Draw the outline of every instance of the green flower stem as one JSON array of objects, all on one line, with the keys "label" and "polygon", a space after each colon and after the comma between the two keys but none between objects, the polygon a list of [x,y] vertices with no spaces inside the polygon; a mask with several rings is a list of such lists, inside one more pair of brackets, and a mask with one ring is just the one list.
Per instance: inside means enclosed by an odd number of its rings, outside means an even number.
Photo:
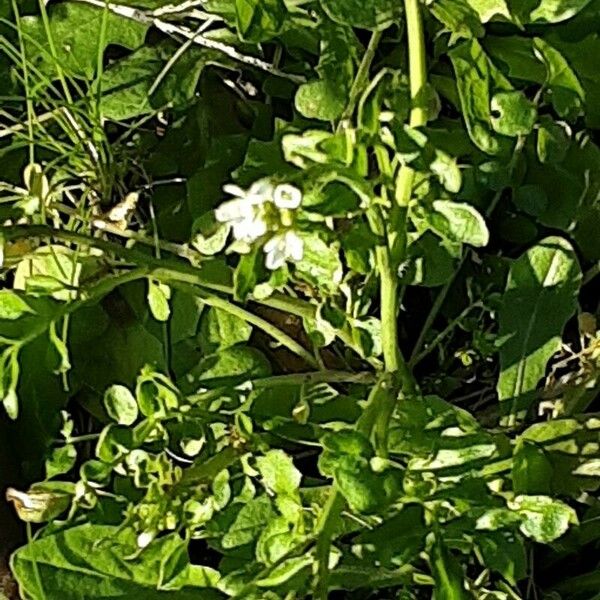
[{"label": "green flower stem", "polygon": [[318,368],[317,362],[311,353],[290,336],[268,321],[237,305],[221,297],[215,295],[211,295],[195,287],[178,283],[176,283],[172,286],[198,298],[200,302],[209,306],[216,308],[259,328],[279,343],[300,357],[313,368]]},{"label": "green flower stem", "polygon": [[[221,276],[212,276],[203,271],[202,266],[198,267],[165,257],[158,259],[148,253],[132,248],[127,248],[121,245],[104,239],[91,237],[87,235],[65,230],[54,229],[50,227],[33,225],[0,227],[0,236],[5,240],[12,240],[22,238],[53,238],[68,242],[90,246],[114,255],[132,264],[147,268],[152,271],[152,275],[160,279],[164,278],[201,287],[206,289],[231,295],[233,294],[233,286],[225,282],[225,278]],[[275,294],[271,297],[263,300],[254,300],[268,306],[301,317],[315,318],[315,308],[310,303],[280,294]]]},{"label": "green flower stem", "polygon": [[382,346],[384,357],[385,371],[396,375],[400,386],[405,393],[412,394],[417,391],[416,382],[401,352],[398,342],[398,310],[399,286],[397,272],[394,268],[388,248],[379,246],[376,253],[380,282],[381,306],[380,311],[381,323]]},{"label": "green flower stem", "polygon": [[[371,392],[368,405],[356,426],[358,431],[369,437],[374,433],[377,449],[387,455],[387,436],[389,420],[397,398],[398,386],[405,395],[417,392],[416,383],[398,346],[398,326],[397,322],[399,301],[397,268],[406,253],[407,223],[408,207],[412,191],[415,171],[403,164],[398,176],[389,232],[388,246],[378,246],[376,257],[381,283],[381,325],[385,372]],[[412,127],[425,125],[427,117],[426,107],[419,106],[426,82],[425,50],[423,30],[418,0],[405,0],[405,9],[407,22],[412,106],[410,121]],[[345,505],[344,500],[334,482],[327,502],[317,525],[318,538],[317,549],[318,572],[314,600],[328,600],[329,560],[331,544]]]},{"label": "green flower stem", "polygon": [[[404,0],[407,26],[411,102],[412,106],[408,123],[412,127],[419,127],[425,125],[427,121],[427,108],[424,103],[425,91],[427,83],[427,75],[425,45],[422,19],[418,0]],[[400,169],[396,180],[395,197],[395,203],[391,215],[390,244],[393,265],[397,267],[405,258],[407,242],[407,228],[408,212],[414,180],[415,173],[412,168],[405,164]]]},{"label": "green flower stem", "polygon": [[[129,263],[147,268],[147,274],[165,282],[178,282],[233,296],[233,286],[225,282],[224,278],[212,276],[203,271],[201,266],[197,267],[178,260],[163,257],[159,259],[140,250],[125,247],[117,243],[66,230],[59,230],[44,226],[24,226],[0,227],[0,237],[7,241],[22,238],[53,238],[68,242],[90,246],[114,255]],[[253,301],[271,308],[303,318],[315,319],[316,307],[308,302],[281,294],[274,294],[267,299],[253,299]],[[359,354],[360,353],[350,333],[340,330],[335,332],[342,342]]]},{"label": "green flower stem", "polygon": [[383,32],[378,30],[373,32],[367,48],[360,63],[357,73],[349,93],[349,98],[345,108],[340,118],[338,126],[338,130],[342,127],[345,122],[352,117],[361,94],[367,84],[370,70],[377,48],[381,40]]},{"label": "green flower stem", "polygon": [[53,315],[51,321],[45,322],[41,325],[35,328],[25,337],[19,340],[15,340],[16,344],[21,347],[31,342],[43,334],[47,332],[51,325],[72,314],[86,306],[95,304],[102,298],[118,287],[124,284],[141,279],[147,276],[148,270],[142,267],[138,269],[127,271],[126,273],[105,278],[98,283],[86,288],[85,286],[80,290],[81,294],[80,298],[72,302],[63,304],[59,310]]},{"label": "green flower stem", "polygon": [[[356,430],[367,437],[375,435],[378,452],[381,451],[383,456],[387,456],[387,430],[389,422],[389,418],[395,404],[397,395],[393,374],[383,373],[371,390],[366,408],[356,424]],[[316,551],[318,570],[314,596],[315,600],[328,600],[329,562],[331,544],[339,524],[342,512],[345,507],[345,501],[334,481],[331,488],[327,502],[316,525],[317,540]]]}]

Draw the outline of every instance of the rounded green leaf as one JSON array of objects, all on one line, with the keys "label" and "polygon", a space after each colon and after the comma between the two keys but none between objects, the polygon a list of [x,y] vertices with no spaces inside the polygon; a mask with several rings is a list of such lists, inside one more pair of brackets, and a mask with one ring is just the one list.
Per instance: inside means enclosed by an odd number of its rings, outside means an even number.
[{"label": "rounded green leaf", "polygon": [[107,389],[104,396],[104,405],[109,416],[116,422],[122,425],[132,425],[136,420],[138,416],[138,406],[135,398],[129,389],[122,385],[115,384]]},{"label": "rounded green leaf", "polygon": [[521,91],[511,91],[498,93],[491,99],[491,122],[494,130],[499,134],[514,137],[526,135],[532,131],[537,119],[537,109],[534,103],[529,100]]},{"label": "rounded green leaf", "polygon": [[154,282],[149,279],[148,286],[148,305],[152,314],[156,320],[163,322],[167,321],[171,313],[169,302],[170,294],[170,288],[166,285]]},{"label": "rounded green leaf", "polygon": [[540,543],[549,543],[561,537],[567,530],[570,524],[576,524],[578,520],[575,512],[572,508],[560,501],[546,496],[528,496],[522,495],[516,497],[508,506],[522,517],[520,528],[523,534]]},{"label": "rounded green leaf", "polygon": [[434,201],[433,206],[437,214],[433,214],[433,221],[434,227],[439,233],[455,242],[466,243],[476,247],[483,247],[487,245],[489,241],[489,231],[483,217],[474,207],[469,204],[443,200]]},{"label": "rounded green leaf", "polygon": [[34,312],[24,299],[11,290],[5,289],[7,290],[0,290],[0,319],[5,320],[15,320],[27,313],[32,313]]}]

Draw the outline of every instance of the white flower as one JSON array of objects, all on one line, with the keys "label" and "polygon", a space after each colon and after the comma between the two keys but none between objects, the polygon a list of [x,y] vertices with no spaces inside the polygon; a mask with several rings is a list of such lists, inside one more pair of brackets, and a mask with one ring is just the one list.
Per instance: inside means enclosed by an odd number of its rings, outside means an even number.
[{"label": "white flower", "polygon": [[276,206],[281,209],[295,209],[300,206],[302,199],[302,192],[294,186],[289,184],[280,184],[275,189],[273,197],[273,200]]},{"label": "white flower", "polygon": [[224,191],[236,197],[224,203],[215,210],[215,217],[218,222],[227,223],[231,225],[233,233],[235,239],[250,243],[264,235],[268,229],[259,209],[261,205],[272,200],[273,192],[273,186],[268,180],[262,179],[254,183],[247,191],[235,185],[230,184],[223,187]]},{"label": "white flower", "polygon": [[288,231],[275,235],[264,245],[263,250],[266,255],[265,266],[271,270],[275,270],[283,266],[287,260],[297,261],[301,260],[303,256],[304,246],[303,240],[292,229]]}]

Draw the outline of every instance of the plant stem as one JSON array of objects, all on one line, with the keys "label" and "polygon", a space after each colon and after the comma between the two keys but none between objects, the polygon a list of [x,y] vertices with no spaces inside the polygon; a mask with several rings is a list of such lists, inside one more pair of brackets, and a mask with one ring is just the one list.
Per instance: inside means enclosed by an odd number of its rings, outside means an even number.
[{"label": "plant stem", "polygon": [[[406,251],[408,205],[410,200],[415,171],[403,164],[397,179],[395,198],[388,231],[388,246],[382,245],[377,248],[376,259],[380,278],[381,302],[381,326],[385,373],[371,391],[368,406],[356,425],[356,430],[368,437],[375,433],[377,450],[387,455],[387,428],[400,388],[402,393],[411,394],[417,392],[417,385],[398,346],[398,326],[397,322],[399,301],[397,268]],[[407,21],[412,105],[409,125],[416,127],[426,123],[427,112],[419,103],[426,81],[425,46],[418,0],[405,0],[405,9]],[[334,482],[327,502],[317,525],[318,538],[317,547],[318,572],[314,600],[328,600],[329,558],[331,545],[345,502]]]},{"label": "plant stem", "polygon": [[364,54],[358,69],[349,93],[349,98],[345,108],[340,118],[338,129],[339,130],[347,120],[351,118],[354,112],[361,93],[368,81],[369,73],[377,48],[381,40],[383,32],[376,29],[372,35],[367,48]]},{"label": "plant stem", "polygon": [[[450,289],[472,250],[463,253],[458,264],[450,278],[442,288],[436,297],[433,306],[427,317],[416,343],[413,349],[409,363],[415,365],[417,363],[416,357],[420,354],[427,335],[444,303]],[[513,174],[521,152],[523,150],[525,139],[520,137],[516,144],[508,168],[511,179]],[[495,193],[485,213],[486,217],[490,217],[501,199],[506,188],[503,188]]]},{"label": "plant stem", "polygon": [[280,344],[303,359],[309,365],[314,368],[318,367],[317,363],[313,355],[294,339],[284,332],[268,321],[221,297],[207,294],[199,289],[185,284],[175,284],[173,286],[198,298],[200,302],[223,311],[248,323],[257,327],[270,336]]},{"label": "plant stem", "polygon": [[[124,247],[120,244],[70,231],[35,225],[29,226],[22,226],[0,227],[0,234],[8,241],[21,238],[54,238],[69,242],[87,245],[112,254],[133,264],[142,266],[148,269],[148,273],[159,279],[163,278],[190,284],[230,295],[233,295],[233,286],[228,283],[222,271],[213,275],[205,272],[201,266],[197,267],[176,260],[165,258],[158,260],[154,257],[139,250]],[[283,295],[275,294],[269,298],[256,302],[302,317],[314,318],[315,309],[310,303]]]},{"label": "plant stem", "polygon": [[[419,5],[419,0],[404,0],[407,26],[409,68],[410,82],[411,108],[409,123],[410,127],[419,127],[425,125],[427,121],[427,108],[424,104],[424,92],[427,82],[427,76],[425,46],[422,20]],[[395,192],[395,203],[391,213],[390,244],[393,267],[397,268],[405,259],[407,243],[407,229],[408,213],[415,173],[409,165],[403,164],[397,176]]]},{"label": "plant stem", "polygon": [[[413,352],[409,361],[409,365],[412,369],[416,365],[432,352],[441,342],[471,311],[477,308],[483,308],[482,302],[475,302],[464,309],[456,318],[452,319],[445,329],[440,332],[425,349],[418,353]],[[421,342],[420,347],[423,340],[418,340]],[[441,294],[436,300],[441,297]]]}]

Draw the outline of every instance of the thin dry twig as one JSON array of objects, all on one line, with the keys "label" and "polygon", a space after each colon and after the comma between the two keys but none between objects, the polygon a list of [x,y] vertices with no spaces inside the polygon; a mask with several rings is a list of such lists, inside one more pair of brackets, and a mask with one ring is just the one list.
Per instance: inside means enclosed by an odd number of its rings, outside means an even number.
[{"label": "thin dry twig", "polygon": [[220,52],[236,61],[264,71],[276,76],[300,83],[306,81],[306,77],[288,73],[261,59],[241,53],[235,47],[207,37],[193,31],[182,25],[176,25],[155,17],[155,13],[148,13],[137,8],[112,3],[108,3],[103,0],[72,0],[74,1],[92,5],[101,8],[106,8],[114,14],[152,26],[169,36],[180,36],[200,46]]}]

